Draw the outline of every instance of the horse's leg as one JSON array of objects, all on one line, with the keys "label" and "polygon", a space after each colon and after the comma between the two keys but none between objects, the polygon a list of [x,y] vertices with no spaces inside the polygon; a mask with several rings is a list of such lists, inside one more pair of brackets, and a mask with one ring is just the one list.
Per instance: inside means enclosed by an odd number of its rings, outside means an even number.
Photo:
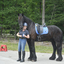
[{"label": "horse's leg", "polygon": [[28,39],[27,42],[29,47],[30,53],[30,57],[27,59],[31,61],[32,60],[32,56],[31,45],[31,39]]},{"label": "horse's leg", "polygon": [[62,61],[63,57],[62,59],[62,43],[58,42],[56,42],[57,44],[57,49],[58,59],[57,57],[56,61]]},{"label": "horse's leg", "polygon": [[30,52],[30,57],[27,59],[30,60],[36,61],[37,59],[35,52],[34,40],[32,39],[28,39],[30,40],[27,40]]},{"label": "horse's leg", "polygon": [[37,61],[37,59],[35,51],[34,39],[31,39],[31,47],[32,57],[32,61]]},{"label": "horse's leg", "polygon": [[62,61],[63,57],[62,59],[62,42],[63,36],[60,34],[58,34],[55,38],[56,45],[57,49],[58,59],[57,57],[56,61]]},{"label": "horse's leg", "polygon": [[52,56],[48,59],[52,60],[55,60],[56,56],[56,44],[54,40],[50,41],[52,42],[53,49],[53,53]]}]

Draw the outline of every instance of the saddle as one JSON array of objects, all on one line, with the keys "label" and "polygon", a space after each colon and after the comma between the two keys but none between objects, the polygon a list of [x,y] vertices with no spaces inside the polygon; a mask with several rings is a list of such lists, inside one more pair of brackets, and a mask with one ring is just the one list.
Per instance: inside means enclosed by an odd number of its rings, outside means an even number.
[{"label": "saddle", "polygon": [[37,22],[35,25],[35,30],[38,35],[48,34],[48,28],[45,24],[43,25],[39,25]]}]

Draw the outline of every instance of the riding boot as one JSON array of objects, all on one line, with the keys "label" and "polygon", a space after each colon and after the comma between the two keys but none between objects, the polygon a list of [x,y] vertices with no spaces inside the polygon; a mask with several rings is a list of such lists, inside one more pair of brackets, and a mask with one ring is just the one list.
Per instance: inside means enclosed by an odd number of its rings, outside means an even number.
[{"label": "riding boot", "polygon": [[20,62],[24,62],[25,60],[24,61],[25,55],[25,51],[23,51],[22,54],[22,58]]},{"label": "riding boot", "polygon": [[16,61],[21,61],[21,52],[18,52],[19,59]]}]

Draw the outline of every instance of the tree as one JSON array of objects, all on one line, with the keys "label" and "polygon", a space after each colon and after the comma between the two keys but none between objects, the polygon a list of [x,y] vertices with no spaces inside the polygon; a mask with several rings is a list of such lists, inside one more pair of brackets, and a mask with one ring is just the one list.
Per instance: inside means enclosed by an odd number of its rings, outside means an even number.
[{"label": "tree", "polygon": [[43,6],[42,15],[42,26],[45,22],[45,0],[42,0],[42,8]]},{"label": "tree", "polygon": [[[26,16],[30,18],[33,22],[37,23],[42,24],[46,22],[47,25],[56,25],[61,28],[64,33],[64,28],[63,30],[64,24],[63,26],[64,22],[64,0],[45,0],[47,1],[43,0],[25,0],[27,1],[23,0],[12,0],[14,1],[10,0],[0,0],[0,26],[2,26],[2,27],[7,29],[8,30],[14,30],[15,28],[15,26],[17,26],[16,30],[20,29],[19,28],[18,23],[18,13],[22,13]],[[44,4],[44,8],[43,6]],[[43,11],[44,9],[44,13]]]}]

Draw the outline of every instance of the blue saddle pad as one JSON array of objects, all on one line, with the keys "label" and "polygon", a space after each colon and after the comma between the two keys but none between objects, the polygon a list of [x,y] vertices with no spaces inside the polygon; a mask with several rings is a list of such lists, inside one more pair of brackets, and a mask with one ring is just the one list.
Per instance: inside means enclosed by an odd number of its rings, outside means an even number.
[{"label": "blue saddle pad", "polygon": [[37,31],[37,26],[35,26],[35,30],[38,35],[48,34],[48,27],[42,27],[43,29],[42,28],[43,33],[39,34],[38,29]]},{"label": "blue saddle pad", "polygon": [[43,27],[43,33],[41,33],[41,35],[44,34],[48,34],[48,28],[47,27]]}]

